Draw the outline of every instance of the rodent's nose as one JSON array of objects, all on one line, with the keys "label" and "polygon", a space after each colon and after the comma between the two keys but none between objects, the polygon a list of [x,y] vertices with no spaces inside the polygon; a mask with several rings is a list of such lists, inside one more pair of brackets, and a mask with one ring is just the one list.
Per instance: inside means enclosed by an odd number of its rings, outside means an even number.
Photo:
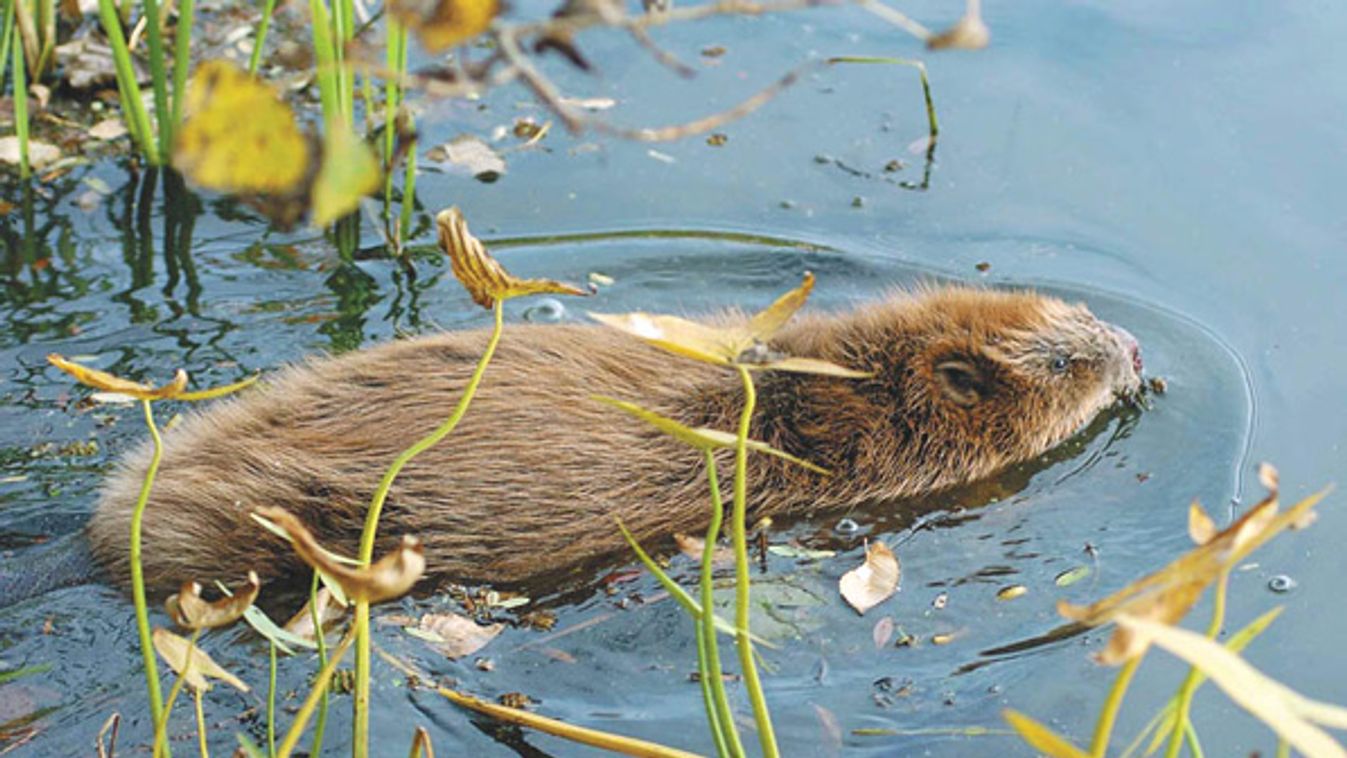
[{"label": "rodent's nose", "polygon": [[1108,324],[1120,344],[1129,356],[1132,362],[1132,366],[1138,375],[1142,372],[1143,364],[1139,342],[1132,334],[1123,328],[1112,324]]}]

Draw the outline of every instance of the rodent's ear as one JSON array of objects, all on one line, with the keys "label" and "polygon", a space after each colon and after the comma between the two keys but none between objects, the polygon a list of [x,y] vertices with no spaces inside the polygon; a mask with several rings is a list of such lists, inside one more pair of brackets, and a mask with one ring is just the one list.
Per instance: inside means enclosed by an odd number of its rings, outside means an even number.
[{"label": "rodent's ear", "polygon": [[982,399],[985,387],[984,378],[981,372],[974,363],[961,356],[953,356],[936,363],[934,372],[936,379],[943,393],[956,404],[965,407],[971,407]]}]

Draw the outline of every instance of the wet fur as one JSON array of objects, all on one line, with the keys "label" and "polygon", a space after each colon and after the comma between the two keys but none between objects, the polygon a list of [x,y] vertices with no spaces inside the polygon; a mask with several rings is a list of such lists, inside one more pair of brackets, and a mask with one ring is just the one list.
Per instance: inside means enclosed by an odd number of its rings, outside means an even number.
[{"label": "wet fur", "polygon": [[[1138,382],[1125,344],[1081,307],[1028,293],[942,288],[892,296],[849,313],[800,317],[773,342],[773,349],[877,372],[871,379],[851,380],[761,372],[753,436],[834,470],[827,478],[764,456],[750,456],[750,502],[755,514],[827,510],[924,493],[981,478],[1009,464],[1035,457],[1064,439]],[[384,547],[404,533],[424,540],[431,578],[476,582],[519,582],[563,571],[593,558],[628,552],[613,520],[618,515],[643,542],[705,527],[708,509],[701,455],[589,396],[611,394],[696,425],[734,430],[744,394],[735,373],[669,355],[597,326],[510,324],[468,415],[452,436],[408,464],[391,490],[379,531]],[[332,548],[352,554],[373,489],[393,457],[438,425],[458,399],[488,337],[482,330],[409,339],[288,368],[244,397],[219,403],[165,435],[165,454],[144,520],[143,562],[148,586],[161,593],[186,580],[234,579],[255,568],[265,581],[308,577],[286,544],[247,518],[251,508],[277,504],[295,512]],[[129,575],[127,548],[130,516],[149,456],[148,443],[129,455],[109,479],[88,531],[95,556],[123,586]],[[976,404],[951,402],[939,365],[970,366],[976,373]],[[1044,361],[1065,353],[1072,357],[1068,375],[1052,374]],[[728,491],[729,457],[720,466]]]}]

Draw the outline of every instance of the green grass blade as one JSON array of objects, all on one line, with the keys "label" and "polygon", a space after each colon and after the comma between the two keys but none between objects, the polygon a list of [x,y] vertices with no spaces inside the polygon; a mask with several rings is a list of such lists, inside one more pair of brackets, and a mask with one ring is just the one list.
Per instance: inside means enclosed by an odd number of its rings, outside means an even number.
[{"label": "green grass blade", "polygon": [[123,118],[150,165],[160,165],[165,156],[158,151],[152,137],[153,133],[142,101],[140,89],[122,28],[119,11],[113,0],[99,0],[99,16],[112,51],[121,98]]},{"label": "green grass blade", "polygon": [[29,161],[29,123],[25,63],[22,45],[11,44],[14,83],[13,92],[15,127],[19,143],[20,175],[22,179],[29,179],[31,171]]},{"label": "green grass blade", "polygon": [[194,14],[194,0],[179,0],[179,17],[175,33],[175,50],[173,76],[173,90],[171,132],[175,132],[181,124],[186,93],[187,80],[190,67],[190,47]]},{"label": "green grass blade", "polygon": [[275,0],[264,0],[262,14],[256,30],[253,49],[250,57],[248,69],[250,74],[256,76],[275,6]]},{"label": "green grass blade", "polygon": [[172,125],[169,103],[167,73],[164,66],[164,49],[158,0],[144,0],[143,4],[146,27],[156,120],[158,127],[158,153],[161,157],[169,155],[172,142]]}]

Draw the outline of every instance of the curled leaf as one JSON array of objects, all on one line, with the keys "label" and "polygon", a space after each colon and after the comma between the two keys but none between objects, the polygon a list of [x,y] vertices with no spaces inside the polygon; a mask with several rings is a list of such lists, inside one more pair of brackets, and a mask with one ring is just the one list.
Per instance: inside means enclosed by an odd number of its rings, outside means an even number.
[{"label": "curled leaf", "polygon": [[1189,511],[1188,530],[1190,538],[1197,545],[1203,545],[1211,541],[1218,531],[1214,522],[1197,501],[1195,500],[1190,504]]},{"label": "curled leaf", "polygon": [[898,588],[900,576],[900,564],[895,554],[882,542],[866,543],[866,559],[862,565],[849,571],[841,577],[838,586],[844,599],[861,614],[892,596]]},{"label": "curled leaf", "polygon": [[322,548],[298,518],[281,508],[270,507],[257,510],[258,514],[273,522],[285,531],[297,554],[312,567],[335,580],[349,598],[374,604],[403,595],[411,589],[424,572],[426,565],[422,544],[414,537],[404,536],[399,548],[366,568],[352,568],[331,559],[331,553]]},{"label": "curled leaf", "polygon": [[303,608],[287,621],[283,628],[287,632],[305,640],[316,640],[313,608],[315,604],[318,609],[318,623],[325,627],[330,623],[339,619],[344,615],[345,606],[338,602],[331,591],[326,586],[318,589],[313,598],[306,602]]},{"label": "curled leaf", "polygon": [[519,296],[548,293],[585,296],[589,293],[572,285],[545,279],[521,279],[510,274],[491,256],[482,243],[469,232],[466,221],[457,207],[452,207],[439,213],[436,218],[440,247],[449,257],[454,274],[468,291],[476,304],[490,309],[496,301]]},{"label": "curled leaf", "polygon": [[49,363],[72,376],[82,384],[101,391],[123,395],[145,400],[156,400],[176,397],[185,389],[188,379],[186,372],[181,369],[176,370],[173,380],[169,383],[156,388],[149,385],[124,379],[103,371],[90,368],[68,360],[58,354],[52,353],[47,356]]},{"label": "curled leaf", "polygon": [[455,613],[423,614],[416,627],[408,627],[407,631],[428,642],[438,651],[450,659],[455,659],[469,655],[480,650],[505,629],[505,625],[501,623],[482,625],[471,619]]},{"label": "curled leaf", "polygon": [[[737,438],[734,434],[704,427],[692,428],[635,404],[606,396],[594,395],[592,399],[608,404],[648,423],[667,434],[699,450],[710,450],[720,448],[733,449],[737,444]],[[769,454],[824,475],[831,474],[828,470],[773,447],[763,442],[749,439],[746,446],[749,450]]]},{"label": "curled leaf", "polygon": [[169,597],[166,603],[166,611],[175,624],[188,629],[214,628],[231,624],[243,615],[256,598],[261,587],[257,573],[249,570],[246,586],[234,591],[232,595],[226,595],[213,602],[201,599],[202,586],[195,582],[185,582],[177,594]]},{"label": "curled leaf", "polygon": [[196,691],[204,691],[210,689],[208,678],[218,679],[244,692],[248,692],[249,688],[245,683],[217,664],[203,651],[184,638],[174,634],[163,628],[155,628],[152,633],[152,643],[159,655]]},{"label": "curled leaf", "polygon": [[844,378],[864,378],[873,375],[820,360],[787,356],[771,348],[768,341],[802,307],[814,285],[813,273],[806,272],[800,286],[784,294],[769,306],[740,325],[715,326],[672,316],[636,312],[624,314],[589,313],[590,317],[605,325],[635,336],[658,348],[702,362],[725,366],[737,366],[757,370],[776,370],[829,375]]}]

